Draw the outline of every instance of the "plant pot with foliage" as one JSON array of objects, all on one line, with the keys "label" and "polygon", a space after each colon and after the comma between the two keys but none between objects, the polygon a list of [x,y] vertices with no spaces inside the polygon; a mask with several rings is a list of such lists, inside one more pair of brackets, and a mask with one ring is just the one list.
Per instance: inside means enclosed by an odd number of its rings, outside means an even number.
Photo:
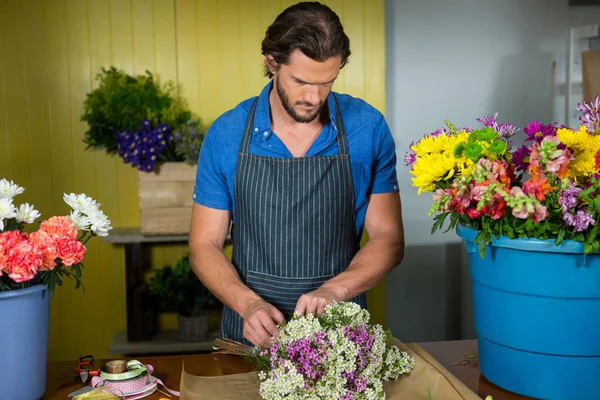
[{"label": "plant pot with foliage", "polygon": [[180,258],[174,266],[166,265],[155,273],[149,283],[150,296],[160,311],[177,313],[180,339],[186,341],[200,341],[208,339],[208,320],[210,312],[219,308],[222,304],[202,283],[192,270],[188,254]]},{"label": "plant pot with foliage", "polygon": [[161,84],[151,72],[147,71],[145,75],[133,76],[111,66],[97,75],[98,87],[86,95],[81,118],[89,127],[83,138],[87,150],[105,151],[110,155],[116,154],[138,171],[141,233],[164,234],[187,234],[191,213],[190,199],[195,181],[195,168],[206,129],[199,117],[194,116],[179,93],[178,87],[171,81]]}]

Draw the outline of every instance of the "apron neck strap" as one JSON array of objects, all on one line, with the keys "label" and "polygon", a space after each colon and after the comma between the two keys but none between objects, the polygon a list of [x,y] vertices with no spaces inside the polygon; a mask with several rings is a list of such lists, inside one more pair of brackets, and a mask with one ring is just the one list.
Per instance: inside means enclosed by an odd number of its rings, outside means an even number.
[{"label": "apron neck strap", "polygon": [[[247,154],[249,150],[250,142],[252,135],[252,130],[254,123],[254,119],[258,97],[256,97],[251,105],[244,129],[244,133],[242,139],[239,150],[240,154]],[[340,155],[348,155],[348,145],[342,116],[336,96],[332,93],[335,105],[336,121],[338,128],[337,140],[339,152]]]}]

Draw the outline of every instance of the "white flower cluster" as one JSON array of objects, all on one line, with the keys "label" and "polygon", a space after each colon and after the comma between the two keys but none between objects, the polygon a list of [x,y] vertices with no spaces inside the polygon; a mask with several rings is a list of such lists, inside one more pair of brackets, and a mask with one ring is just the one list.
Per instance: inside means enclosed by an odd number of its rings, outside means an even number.
[{"label": "white flower cluster", "polygon": [[63,199],[72,209],[72,211],[68,217],[72,220],[78,230],[87,231],[91,231],[98,236],[103,237],[108,236],[108,231],[112,229],[110,222],[107,217],[99,208],[100,204],[93,199],[84,194],[64,194]]},{"label": "white flower cluster", "polygon": [[387,345],[388,335],[381,326],[369,324],[370,315],[357,304],[348,302],[330,304],[320,317],[295,315],[280,331],[279,337],[274,340],[270,355],[271,370],[259,372],[261,383],[259,393],[264,400],[288,399],[293,400],[307,399],[320,400],[328,399],[355,400],[386,399],[382,382],[397,379],[399,375],[409,373],[414,367],[414,360],[407,352],[402,352],[396,347]]},{"label": "white flower cluster", "polygon": [[3,178],[0,182],[0,231],[3,231],[5,227],[5,220],[14,219],[18,222],[28,224],[33,223],[35,219],[40,217],[41,215],[33,206],[28,203],[24,203],[17,207],[13,204],[14,197],[24,192],[24,188],[16,184]]},{"label": "white flower cluster", "polygon": [[[108,231],[112,229],[110,222],[106,216],[99,208],[100,204],[93,199],[84,194],[64,194],[63,199],[73,209],[68,217],[73,221],[77,229],[85,231],[89,230],[93,232],[98,236],[108,236]],[[5,220],[15,219],[19,223],[31,224],[42,215],[33,206],[28,203],[24,203],[17,207],[13,204],[14,197],[24,192],[25,189],[11,181],[4,179],[0,179],[0,231],[3,231],[5,227]]]}]

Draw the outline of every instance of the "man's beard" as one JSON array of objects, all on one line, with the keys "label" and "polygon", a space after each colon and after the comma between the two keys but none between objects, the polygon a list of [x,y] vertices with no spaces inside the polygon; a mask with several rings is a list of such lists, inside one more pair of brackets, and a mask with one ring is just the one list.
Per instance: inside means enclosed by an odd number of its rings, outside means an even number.
[{"label": "man's beard", "polygon": [[[294,109],[290,102],[289,98],[280,84],[278,79],[276,79],[276,86],[279,97],[281,100],[283,107],[290,117],[294,119],[297,123],[310,123],[318,117],[323,106],[324,102],[322,102],[315,108],[314,113],[306,116],[302,116],[297,113]],[[304,102],[299,103],[299,105],[303,105],[312,106],[312,104]]]}]

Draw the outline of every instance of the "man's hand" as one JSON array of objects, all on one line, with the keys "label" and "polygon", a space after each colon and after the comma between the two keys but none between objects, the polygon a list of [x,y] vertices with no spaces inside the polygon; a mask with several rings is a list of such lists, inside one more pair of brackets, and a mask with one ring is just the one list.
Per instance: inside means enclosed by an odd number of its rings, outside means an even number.
[{"label": "man's hand", "polygon": [[305,294],[299,298],[294,312],[303,315],[311,313],[315,316],[317,316],[323,313],[326,306],[334,301],[339,302],[343,301],[343,296],[337,291],[325,285],[316,290]]},{"label": "man's hand", "polygon": [[260,348],[266,348],[270,347],[271,342],[270,340],[272,336],[276,337],[280,334],[276,325],[284,321],[284,315],[275,307],[262,299],[259,299],[252,302],[242,317],[244,321],[243,332],[244,337],[256,346]]}]

